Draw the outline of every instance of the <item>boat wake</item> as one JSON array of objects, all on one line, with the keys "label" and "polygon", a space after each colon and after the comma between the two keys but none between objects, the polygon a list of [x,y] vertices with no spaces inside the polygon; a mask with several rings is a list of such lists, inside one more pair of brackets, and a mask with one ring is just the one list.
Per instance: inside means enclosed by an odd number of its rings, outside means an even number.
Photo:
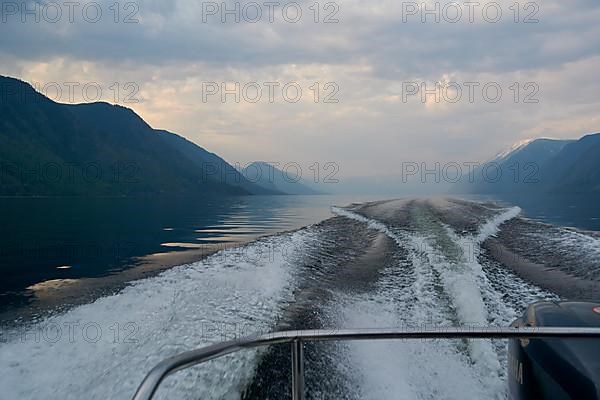
[{"label": "boat wake", "polygon": [[[129,399],[147,372],[162,359],[180,352],[256,332],[273,330],[286,302],[292,300],[294,260],[300,259],[314,238],[309,227],[293,233],[267,238],[239,248],[225,250],[200,262],[171,269],[155,277],[136,282],[119,293],[73,309],[62,315],[47,318],[35,324],[5,333],[7,342],[0,346],[0,357],[3,372],[0,376],[0,386],[7,399]],[[239,393],[252,376],[257,354],[253,350],[211,363],[209,367],[192,368],[167,379],[160,389],[158,398],[203,398],[228,399],[239,398]]]},{"label": "boat wake", "polygon": [[[545,249],[544,257],[552,258],[551,251],[556,252],[556,268],[562,272],[562,260],[572,260],[579,243],[592,247],[598,239],[582,232],[570,232],[519,218],[520,210],[455,200],[426,199],[388,201],[331,209],[337,216],[300,230],[264,238],[238,248],[224,250],[199,262],[176,267],[157,276],[135,282],[121,292],[2,334],[0,386],[7,398],[32,399],[130,399],[145,373],[163,358],[188,350],[252,333],[286,329],[481,326],[507,326],[532,302],[545,299],[558,300],[562,295],[521,277],[516,266],[532,250]],[[468,340],[416,340],[305,344],[307,398],[318,399],[474,399],[506,397],[506,341]],[[240,352],[176,374],[166,380],[159,391],[158,398],[207,399],[290,399],[289,347],[275,346],[265,349]],[[506,248],[500,256],[492,249]],[[570,241],[557,241],[566,234]]]},{"label": "boat wake", "polygon": [[[392,227],[354,212],[338,208],[333,209],[336,214],[363,222],[372,229],[377,229],[392,237],[398,244],[410,249],[413,279],[410,285],[397,279],[398,274],[391,271],[381,281],[382,287],[360,300],[355,297],[338,302],[344,307],[335,309],[332,315],[342,315],[339,325],[346,327],[374,327],[404,326],[413,328],[425,325],[430,327],[508,325],[516,316],[517,310],[502,301],[502,294],[495,290],[479,263],[480,243],[497,232],[501,224],[518,215],[521,210],[516,207],[499,211],[494,217],[483,223],[475,235],[459,235],[449,226],[437,221],[423,209],[414,210],[413,231]],[[459,341],[436,341],[373,343],[352,344],[353,363],[366,364],[359,370],[368,373],[360,379],[369,381],[362,387],[367,387],[368,398],[461,398],[465,399],[500,398],[505,397],[505,346],[481,340],[473,340],[466,343]],[[531,287],[521,293],[527,303],[550,296],[539,291],[530,297]],[[385,374],[380,374],[384,370],[393,371],[385,382]],[[407,374],[399,381],[398,371]]]}]

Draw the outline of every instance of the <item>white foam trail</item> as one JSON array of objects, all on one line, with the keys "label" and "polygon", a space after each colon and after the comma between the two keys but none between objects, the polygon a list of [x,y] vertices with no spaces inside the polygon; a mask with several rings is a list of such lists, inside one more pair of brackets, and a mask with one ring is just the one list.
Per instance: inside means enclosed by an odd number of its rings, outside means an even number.
[{"label": "white foam trail", "polygon": [[331,211],[335,214],[367,224],[368,227],[386,234],[389,237],[396,240],[401,240],[396,233],[392,232],[386,225],[380,222],[363,216],[359,214],[336,206],[332,206]]},{"label": "white foam trail", "polygon": [[569,229],[561,229],[562,237],[555,242],[562,243],[565,247],[570,248],[575,248],[584,249],[585,254],[593,254],[597,259],[600,254],[600,238],[591,236],[583,232],[580,232]]},{"label": "white foam trail", "polygon": [[[522,210],[518,207],[514,207],[504,210],[481,225],[478,231],[475,235],[469,235],[459,236],[450,226],[445,226],[448,235],[453,241],[459,245],[462,253],[462,258],[469,269],[474,280],[473,283],[481,292],[479,298],[482,298],[482,311],[478,317],[478,321],[483,322],[500,322],[504,325],[513,320],[516,316],[515,310],[505,306],[502,300],[502,295],[493,289],[487,277],[478,261],[481,250],[481,244],[488,238],[496,235],[503,223],[518,216]],[[498,321],[498,314],[491,318],[487,309],[486,304],[496,304],[496,309],[503,317],[501,321]]]},{"label": "white foam trail", "polygon": [[[430,259],[433,265],[443,277],[444,286],[452,298],[461,323],[485,326],[495,323],[504,326],[516,318],[517,314],[516,310],[505,303],[502,294],[494,290],[478,261],[481,250],[481,243],[488,238],[497,234],[502,224],[518,216],[521,210],[518,206],[502,210],[483,224],[475,235],[458,236],[449,226],[444,226],[447,234],[453,243],[458,244],[459,251],[453,252],[455,257],[450,261],[442,254],[438,254],[438,261]],[[500,359],[505,358],[502,353],[498,359],[498,354],[491,341],[469,341],[471,355],[474,361],[483,372],[488,384],[496,387],[498,391],[502,390],[502,377],[506,374],[500,363]],[[428,254],[435,254],[435,250],[428,249]]]},{"label": "white foam trail", "polygon": [[[487,325],[486,310],[477,285],[469,268],[449,261],[430,243],[431,239],[393,229],[379,222],[348,210],[333,208],[334,213],[365,223],[371,228],[383,232],[395,240],[400,246],[411,249],[410,256],[414,271],[414,284],[400,292],[394,290],[399,284],[385,284],[376,300],[372,294],[365,300],[356,302],[336,313],[346,316],[345,324],[355,328],[357,323],[382,327],[382,322],[395,325],[421,326],[426,323],[435,326],[455,325],[450,319],[450,309],[454,308],[462,324],[473,323],[483,326]],[[408,398],[434,398],[443,393],[445,398],[468,399],[494,398],[502,394],[505,388],[498,374],[500,365],[491,344],[486,341],[470,341],[470,353],[474,366],[457,350],[454,344],[448,341],[430,342],[414,342],[360,344],[351,346],[355,355],[354,361],[363,366],[362,379],[366,380],[365,387],[387,387],[386,395],[379,390],[374,398],[398,398],[398,393],[405,392]],[[364,355],[370,351],[376,351],[376,359],[385,364],[385,360],[409,360],[401,369],[394,365],[393,371],[409,371],[407,376],[397,376],[386,383],[381,381],[386,379],[375,361],[369,363],[369,358]],[[436,274],[440,277],[441,283],[448,294],[452,304],[436,295]],[[407,385],[413,387],[413,395],[402,388]],[[388,279],[398,279],[392,273]],[[435,382],[431,380],[432,375],[436,377]]]},{"label": "white foam trail", "polygon": [[[499,325],[506,325],[511,323],[517,316],[519,310],[524,308],[528,304],[541,299],[549,299],[558,300],[558,297],[524,281],[505,268],[494,268],[493,277],[488,276],[484,271],[479,259],[482,252],[481,245],[485,240],[496,235],[504,223],[520,215],[521,211],[520,207],[512,207],[503,210],[495,216],[484,223],[475,235],[460,236],[448,226],[446,228],[450,237],[461,246],[463,252],[476,278],[488,311],[488,317],[490,321]],[[507,295],[517,296],[518,307],[505,301]],[[500,291],[494,288],[494,284],[502,288]]]},{"label": "white foam trail", "polygon": [[563,254],[573,256],[582,261],[585,261],[584,265],[591,266],[598,265],[598,260],[600,260],[600,236],[596,233],[592,232],[578,231],[572,229],[551,227],[540,232],[530,232],[526,233],[527,236],[543,245],[559,251]]},{"label": "white foam trail", "polygon": [[520,208],[515,206],[507,209],[500,213],[483,224],[480,228],[478,234],[474,237],[478,243],[481,243],[490,237],[495,236],[498,232],[502,224],[512,219],[517,217],[521,212]]},{"label": "white foam trail", "polygon": [[[361,323],[373,326],[383,326],[409,324],[413,326],[425,323],[441,326],[456,325],[442,310],[453,310],[461,324],[487,326],[492,324],[506,326],[516,318],[517,310],[505,301],[505,293],[494,289],[495,285],[519,298],[519,307],[534,301],[552,296],[518,278],[504,268],[494,271],[492,278],[487,276],[478,260],[481,252],[481,243],[498,233],[501,225],[520,214],[520,208],[514,207],[502,210],[482,225],[475,235],[459,236],[450,227],[442,225],[442,231],[426,229],[427,236],[422,236],[386,226],[382,223],[348,210],[334,208],[335,213],[367,224],[371,228],[387,234],[403,247],[411,249],[410,257],[414,270],[414,284],[402,291],[394,290],[403,286],[398,282],[385,284],[378,293],[380,298],[370,294],[368,299],[358,300],[333,314],[346,318],[345,324],[353,327]],[[350,346],[353,361],[363,366],[361,376],[365,388],[386,387],[387,391],[376,391],[374,398],[396,398],[399,391],[407,394],[405,398],[438,398],[442,392],[445,398],[503,398],[505,391],[506,350],[504,342],[496,343],[480,340],[473,340],[469,342],[469,359],[465,359],[450,342],[438,342],[427,348],[419,348],[420,342],[359,344]],[[408,365],[402,363],[400,367],[419,371],[417,375],[409,372],[393,378],[380,375],[379,361],[398,372],[397,360],[409,360]],[[434,296],[436,275],[449,299]],[[436,377],[435,384],[422,377]],[[393,274],[380,280],[395,279]],[[413,390],[404,389],[408,384]]]},{"label": "white foam trail", "polygon": [[[438,398],[468,400],[479,400],[485,398],[490,398],[489,393],[481,383],[477,373],[471,366],[469,360],[456,349],[456,343],[448,341],[427,341],[423,340],[395,341],[352,342],[347,344],[346,356],[350,365],[354,365],[352,380],[360,382],[361,398],[377,400],[395,399],[434,399]],[[394,278],[390,276],[391,280],[384,279],[386,286],[384,290],[379,290],[374,294],[353,296],[344,307],[336,306],[329,314],[338,319],[338,326],[353,328],[361,327],[422,326],[436,323],[444,318],[436,312],[436,307],[420,304],[415,307],[422,311],[432,312],[423,321],[437,321],[418,323],[413,312],[418,310],[407,306],[415,301],[414,296],[421,294],[416,290],[390,290],[394,285]]]},{"label": "white foam trail", "polygon": [[[425,238],[413,235],[412,240],[414,247],[423,251],[429,265],[436,271],[439,276],[445,292],[448,294],[460,325],[475,326],[489,326],[487,310],[477,282],[478,274],[483,272],[474,267],[474,265],[465,258],[466,252],[460,245],[458,249],[444,249],[450,252],[450,257],[438,248],[435,238]],[[503,391],[503,384],[500,378],[500,364],[493,346],[489,341],[479,340],[468,340],[469,354],[484,386],[488,388],[490,397]]]},{"label": "white foam trail", "polygon": [[[292,299],[294,258],[304,253],[309,231],[303,230],[280,236],[267,238],[240,248],[224,250],[200,262],[171,269],[155,277],[136,282],[115,295],[101,298],[91,304],[83,305],[29,327],[25,333],[14,332],[9,341],[0,346],[0,386],[4,398],[25,400],[34,399],[130,399],[146,372],[164,358],[180,352],[254,331],[272,330],[283,303]],[[183,371],[167,379],[159,393],[159,398],[239,399],[241,390],[253,373],[255,352],[244,350],[224,360],[213,360],[208,367],[202,366]],[[52,327],[62,329],[61,337],[52,332]],[[74,327],[71,335],[68,326]]]}]

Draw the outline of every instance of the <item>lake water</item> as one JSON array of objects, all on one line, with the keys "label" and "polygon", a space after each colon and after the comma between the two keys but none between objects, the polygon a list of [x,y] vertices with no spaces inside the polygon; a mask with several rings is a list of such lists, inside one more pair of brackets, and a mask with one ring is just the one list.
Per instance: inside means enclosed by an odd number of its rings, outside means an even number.
[{"label": "lake water", "polygon": [[[390,196],[250,196],[195,199],[151,198],[140,199],[78,198],[0,198],[0,222],[1,230],[0,253],[0,310],[27,307],[33,302],[47,302],[52,306],[68,301],[61,297],[69,292],[63,288],[83,278],[122,277],[102,283],[102,290],[118,289],[122,283],[171,266],[191,262],[220,249],[282,231],[291,230],[321,221],[332,216],[330,206],[381,199]],[[491,200],[522,207],[524,216],[554,224],[590,230],[600,230],[600,199],[588,197],[547,197],[543,200],[529,197],[496,198],[477,196],[475,200]],[[75,298],[89,292],[90,284],[86,280],[86,286],[73,294]],[[57,289],[48,294],[47,288]]]},{"label": "lake water", "polygon": [[596,194],[581,195],[553,194],[525,195],[511,194],[513,195],[491,196],[472,196],[471,198],[478,201],[492,201],[507,205],[516,205],[522,208],[525,217],[537,220],[558,226],[569,227],[585,230],[600,231],[600,195]]},{"label": "lake water", "polygon": [[0,253],[0,308],[17,305],[27,305],[35,296],[42,284],[59,284],[82,278],[92,278],[115,274],[140,264],[159,264],[164,267],[193,260],[233,244],[249,241],[258,237],[315,223],[331,216],[330,205],[346,205],[353,201],[366,201],[378,198],[366,196],[242,196],[197,199],[149,198],[142,199],[118,198],[0,198],[0,222],[1,230]]}]

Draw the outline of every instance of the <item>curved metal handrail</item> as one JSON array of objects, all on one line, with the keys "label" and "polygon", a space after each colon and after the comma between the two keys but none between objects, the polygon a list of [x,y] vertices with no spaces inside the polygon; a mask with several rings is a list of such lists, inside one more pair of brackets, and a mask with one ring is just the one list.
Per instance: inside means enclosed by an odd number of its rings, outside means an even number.
[{"label": "curved metal handrail", "polygon": [[168,376],[177,371],[244,349],[283,343],[292,343],[293,393],[293,399],[302,399],[303,393],[302,360],[302,343],[306,341],[340,341],[363,340],[404,339],[497,339],[518,338],[525,339],[548,338],[575,338],[600,339],[600,328],[533,327],[485,328],[450,328],[420,329],[380,329],[298,330],[275,332],[262,335],[254,335],[213,345],[179,354],[163,360],[148,373],[136,391],[133,400],[151,400],[162,381]]}]

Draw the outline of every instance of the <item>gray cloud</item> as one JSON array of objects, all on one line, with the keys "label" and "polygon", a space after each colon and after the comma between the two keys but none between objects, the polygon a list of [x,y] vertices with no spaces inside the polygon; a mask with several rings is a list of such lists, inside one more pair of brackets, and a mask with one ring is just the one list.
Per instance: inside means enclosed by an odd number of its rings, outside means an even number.
[{"label": "gray cloud", "polygon": [[[142,0],[134,16],[140,23],[114,23],[110,8],[114,0],[99,1],[104,14],[98,23],[90,23],[77,16],[73,24],[64,15],[59,23],[20,22],[20,16],[7,16],[0,37],[0,57],[5,73],[36,81],[96,81],[104,83],[134,81],[140,85],[140,102],[131,106],[154,125],[179,132],[231,160],[244,162],[256,159],[301,161],[307,165],[314,161],[336,161],[342,165],[340,173],[350,175],[382,174],[396,169],[399,161],[440,161],[483,160],[511,142],[536,135],[569,137],[597,129],[598,88],[594,73],[600,66],[600,5],[594,0],[550,1],[539,2],[538,23],[515,23],[508,7],[515,1],[500,1],[504,14],[499,23],[489,23],[479,18],[471,24],[464,15],[460,23],[421,23],[417,15],[402,21],[402,2],[388,0],[372,1],[339,1],[338,24],[313,23],[310,8],[314,1],[299,1],[304,12],[300,23],[285,22],[278,13],[270,24],[264,16],[260,23],[222,23],[213,15],[203,24],[201,2],[189,0],[174,1]],[[273,81],[299,81],[307,94],[312,82],[336,82],[339,86],[339,104],[316,104],[305,99],[297,104],[201,102],[202,81],[266,82]],[[402,103],[401,96],[402,82],[423,80],[430,84],[440,80],[498,82],[504,89],[503,101],[492,104],[479,99],[473,103],[444,104]],[[511,103],[509,87],[515,82],[539,84],[538,104]]]}]

